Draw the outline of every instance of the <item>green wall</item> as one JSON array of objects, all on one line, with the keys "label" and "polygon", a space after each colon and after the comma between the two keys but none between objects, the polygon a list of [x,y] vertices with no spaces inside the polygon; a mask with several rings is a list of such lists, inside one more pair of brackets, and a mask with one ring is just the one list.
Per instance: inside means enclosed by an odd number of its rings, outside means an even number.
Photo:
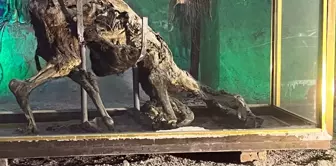
[{"label": "green wall", "polygon": [[205,21],[203,32],[203,36],[201,60],[201,81],[206,83],[218,89],[223,89],[233,93],[241,94],[249,103],[268,103],[270,94],[270,64],[270,48],[271,44],[270,40],[271,34],[271,0],[213,0],[212,20]]},{"label": "green wall", "polygon": [[36,40],[31,26],[26,24],[13,23],[13,24],[7,23],[1,28],[0,37],[1,35],[0,42],[0,66],[1,64],[0,73],[0,95],[9,95],[8,83],[11,79],[16,78],[22,79],[27,78],[33,75],[36,71],[34,59],[35,50],[36,46]]},{"label": "green wall", "polygon": [[[8,6],[5,2],[5,0],[0,0],[0,20],[2,20],[0,26],[0,89],[0,96],[5,96],[10,94],[8,88],[8,84],[11,79],[16,78],[22,79],[27,78],[31,76],[36,72],[34,60],[35,49],[37,44],[31,24],[22,24],[18,23],[16,19],[7,20],[11,18],[11,14],[5,15],[4,14]],[[27,5],[28,0],[22,0],[23,4]],[[28,20],[30,19],[23,16],[21,20]]]},{"label": "green wall", "polygon": [[180,68],[187,70],[189,69],[190,50],[188,46],[189,45],[185,46],[184,40],[181,36],[180,30],[174,25],[168,24],[168,20],[169,0],[123,0],[128,3],[131,8],[140,16],[149,18],[149,24],[153,30],[157,32],[162,36],[169,46],[174,56],[174,60]]},{"label": "green wall", "polygon": [[[271,38],[271,0],[213,0],[212,20],[205,20],[203,26],[202,33],[203,35],[201,52],[201,81],[218,89],[223,89],[230,92],[240,94],[250,103],[269,103],[270,97],[270,60]],[[315,84],[317,71],[317,61],[320,54],[321,28],[321,2],[318,0],[283,0],[282,29],[282,49],[281,88],[281,99],[282,103],[302,102],[305,99],[308,89]]]}]

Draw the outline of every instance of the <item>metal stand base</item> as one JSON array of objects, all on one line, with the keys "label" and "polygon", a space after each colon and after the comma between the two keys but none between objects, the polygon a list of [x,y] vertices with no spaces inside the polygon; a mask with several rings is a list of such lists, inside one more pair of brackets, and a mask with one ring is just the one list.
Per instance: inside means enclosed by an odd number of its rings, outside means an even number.
[{"label": "metal stand base", "polygon": [[5,158],[3,159],[4,158],[0,159],[0,166],[9,166],[8,161],[9,160]]}]

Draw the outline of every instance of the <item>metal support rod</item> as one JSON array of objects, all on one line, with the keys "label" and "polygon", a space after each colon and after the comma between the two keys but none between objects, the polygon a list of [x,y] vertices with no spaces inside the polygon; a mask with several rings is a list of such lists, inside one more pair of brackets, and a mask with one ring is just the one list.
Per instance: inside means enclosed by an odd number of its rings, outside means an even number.
[{"label": "metal support rod", "polygon": [[138,72],[138,67],[134,66],[132,69],[133,75],[133,96],[134,108],[137,110],[135,111],[140,111],[140,102],[139,87]]},{"label": "metal support rod", "polygon": [[[82,118],[82,122],[84,122],[88,121],[88,116],[87,99],[87,94],[84,88],[82,86],[81,89],[81,104]],[[84,44],[82,44],[81,47],[81,54],[83,58],[82,59],[82,66],[80,66],[84,69],[82,70],[86,70],[86,56],[85,58],[86,53],[86,49]]]},{"label": "metal support rod", "polygon": [[[86,70],[86,48],[84,40],[84,35],[83,37],[84,32],[83,13],[83,0],[77,0],[77,29],[78,37],[80,45],[80,51],[82,63],[81,66],[83,70]],[[82,86],[81,89],[81,104],[82,118],[82,122],[84,122],[88,121],[88,117],[87,100],[87,94],[84,88]]]},{"label": "metal support rod", "polygon": [[[133,93],[134,109],[137,109],[135,110],[140,111],[140,102],[139,87],[138,70],[137,63],[133,66],[132,70],[133,74]],[[137,62],[141,61],[144,57],[146,53],[146,35],[148,24],[148,19],[147,17],[143,17],[142,20],[142,46],[140,54],[140,56]]]}]

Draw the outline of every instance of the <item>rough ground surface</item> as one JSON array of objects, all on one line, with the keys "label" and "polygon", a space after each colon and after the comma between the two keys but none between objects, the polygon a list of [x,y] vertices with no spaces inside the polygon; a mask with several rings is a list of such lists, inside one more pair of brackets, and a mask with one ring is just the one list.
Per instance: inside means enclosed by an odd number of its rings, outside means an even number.
[{"label": "rough ground surface", "polygon": [[324,151],[320,150],[308,150],[286,151],[272,151],[268,152],[268,158],[264,161],[258,161],[242,164],[238,163],[239,159],[239,153],[228,153],[196,154],[174,154],[152,155],[143,155],[121,156],[90,157],[53,158],[45,159],[14,159],[9,162],[11,166],[87,166],[336,166],[336,149]]}]

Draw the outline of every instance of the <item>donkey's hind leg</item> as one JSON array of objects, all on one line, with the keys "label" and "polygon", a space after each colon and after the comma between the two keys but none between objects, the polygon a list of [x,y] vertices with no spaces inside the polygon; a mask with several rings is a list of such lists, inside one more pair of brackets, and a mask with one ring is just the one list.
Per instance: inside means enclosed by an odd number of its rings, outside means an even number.
[{"label": "donkey's hind leg", "polygon": [[83,87],[88,94],[92,100],[96,107],[99,111],[102,117],[105,124],[111,132],[112,131],[114,130],[114,122],[113,120],[108,113],[105,108],[99,93],[99,89],[98,84],[95,77],[92,72],[87,72],[83,70],[79,69],[76,69],[69,74],[69,77],[74,81]]},{"label": "donkey's hind leg", "polygon": [[9,88],[13,94],[16,98],[17,102],[24,113],[28,121],[28,128],[27,132],[29,133],[33,133],[37,134],[38,130],[29,103],[29,95],[32,90],[41,85],[49,80],[53,79],[54,78],[61,77],[64,75],[60,75],[58,71],[57,73],[57,68],[56,66],[52,64],[48,64],[47,66],[40,71],[34,76],[29,79],[23,81],[15,79],[11,80],[9,84]]}]

